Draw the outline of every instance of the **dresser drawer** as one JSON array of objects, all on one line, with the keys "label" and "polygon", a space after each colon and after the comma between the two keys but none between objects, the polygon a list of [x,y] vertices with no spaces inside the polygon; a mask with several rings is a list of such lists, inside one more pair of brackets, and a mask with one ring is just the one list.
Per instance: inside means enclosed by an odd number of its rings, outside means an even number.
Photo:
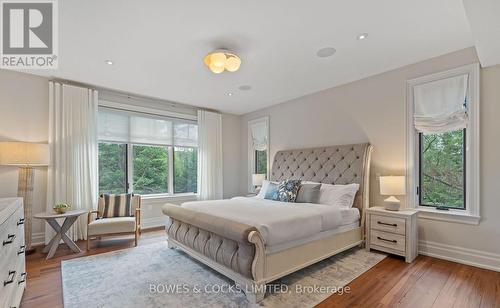
[{"label": "dresser drawer", "polygon": [[399,218],[387,216],[383,216],[374,214],[372,214],[370,220],[370,225],[371,229],[390,232],[405,235],[406,231],[406,220],[403,218]]},{"label": "dresser drawer", "polygon": [[374,230],[371,230],[370,245],[374,245],[392,249],[392,250],[400,252],[404,254],[406,250],[406,243],[405,236],[387,232]]}]

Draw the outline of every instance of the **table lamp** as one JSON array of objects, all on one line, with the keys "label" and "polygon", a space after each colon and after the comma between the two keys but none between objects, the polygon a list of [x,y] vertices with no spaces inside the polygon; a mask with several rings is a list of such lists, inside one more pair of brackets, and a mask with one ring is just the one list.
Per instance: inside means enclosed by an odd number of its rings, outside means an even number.
[{"label": "table lamp", "polygon": [[50,158],[48,144],[43,144],[24,142],[0,142],[0,165],[9,166],[19,166],[18,189],[17,197],[23,197],[24,209],[25,246],[27,254],[33,252],[32,245],[32,208],[34,185],[34,167],[48,166]]},{"label": "table lamp", "polygon": [[405,176],[379,176],[380,186],[380,194],[383,195],[390,196],[384,200],[385,204],[385,209],[394,211],[398,211],[400,208],[400,200],[394,196],[398,196],[405,195]]},{"label": "table lamp", "polygon": [[255,192],[258,193],[259,193],[261,187],[266,176],[265,174],[252,174],[252,184],[255,188]]}]

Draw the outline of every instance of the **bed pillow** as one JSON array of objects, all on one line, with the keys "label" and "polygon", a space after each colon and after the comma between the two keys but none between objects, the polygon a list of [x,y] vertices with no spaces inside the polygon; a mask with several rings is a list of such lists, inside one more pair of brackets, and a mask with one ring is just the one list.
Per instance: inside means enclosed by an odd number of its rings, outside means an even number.
[{"label": "bed pillow", "polygon": [[278,185],[278,182],[273,182],[268,180],[264,180],[263,182],[260,190],[256,197],[262,199],[264,199],[267,193],[267,191],[269,187],[270,183]]},{"label": "bed pillow", "polygon": [[285,180],[281,182],[280,183],[278,187],[277,197],[277,201],[286,202],[295,202],[297,197],[298,192],[300,188],[301,182],[301,180]]},{"label": "bed pillow", "polygon": [[303,184],[301,185],[297,195],[296,203],[318,203],[319,201],[320,192],[321,184],[317,183],[319,184]]},{"label": "bed pillow", "polygon": [[319,203],[327,205],[337,205],[348,208],[352,207],[356,193],[359,189],[359,184],[354,183],[352,184],[342,185],[322,184],[320,190]]},{"label": "bed pillow", "polygon": [[273,200],[278,200],[278,188],[279,184],[275,182],[269,182],[266,189],[264,197],[264,199]]}]

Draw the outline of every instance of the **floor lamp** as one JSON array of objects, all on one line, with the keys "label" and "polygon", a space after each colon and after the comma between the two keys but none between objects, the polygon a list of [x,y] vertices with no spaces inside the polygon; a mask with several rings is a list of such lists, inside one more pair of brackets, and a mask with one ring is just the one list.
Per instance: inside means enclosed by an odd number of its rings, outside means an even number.
[{"label": "floor lamp", "polygon": [[48,166],[50,158],[49,153],[49,148],[47,144],[43,144],[23,142],[0,142],[0,165],[9,166],[19,166],[18,189],[17,196],[23,198],[24,208],[24,219],[26,254],[33,252],[32,245],[32,211],[34,184],[34,167]]}]

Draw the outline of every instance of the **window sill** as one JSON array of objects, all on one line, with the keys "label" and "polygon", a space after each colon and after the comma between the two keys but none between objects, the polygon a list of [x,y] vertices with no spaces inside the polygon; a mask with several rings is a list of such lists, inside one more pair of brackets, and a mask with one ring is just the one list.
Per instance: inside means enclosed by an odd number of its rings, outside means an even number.
[{"label": "window sill", "polygon": [[145,195],[141,196],[141,199],[151,204],[152,203],[158,203],[163,204],[168,202],[183,201],[192,201],[197,200],[197,194],[193,193],[184,193],[182,194],[165,194]]},{"label": "window sill", "polygon": [[447,211],[443,211],[432,208],[422,207],[415,208],[419,211],[419,218],[424,219],[442,221],[458,223],[473,225],[479,225],[480,220],[480,216],[474,215],[465,211],[455,210],[451,209]]}]

